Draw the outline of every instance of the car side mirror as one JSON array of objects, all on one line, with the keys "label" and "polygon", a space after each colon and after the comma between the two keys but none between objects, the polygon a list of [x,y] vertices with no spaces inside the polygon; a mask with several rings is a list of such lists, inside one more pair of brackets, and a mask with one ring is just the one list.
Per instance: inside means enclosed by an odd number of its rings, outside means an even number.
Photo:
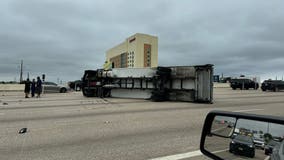
[{"label": "car side mirror", "polygon": [[242,113],[219,111],[211,111],[207,116],[204,124],[202,133],[201,137],[200,148],[201,152],[205,155],[216,160],[233,159],[247,159],[248,157],[252,159],[259,159],[264,160],[274,156],[280,157],[278,156],[284,157],[284,153],[274,148],[284,144],[283,137],[284,139],[284,118],[282,117],[268,116]]}]

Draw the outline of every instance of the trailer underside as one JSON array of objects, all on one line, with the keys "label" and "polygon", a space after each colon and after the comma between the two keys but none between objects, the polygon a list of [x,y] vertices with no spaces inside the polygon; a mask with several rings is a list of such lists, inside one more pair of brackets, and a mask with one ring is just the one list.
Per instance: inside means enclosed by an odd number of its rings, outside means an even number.
[{"label": "trailer underside", "polygon": [[102,70],[90,71],[85,71],[85,74],[83,78],[83,83],[82,90],[84,95],[88,97],[92,96],[103,97],[137,98],[150,99],[157,101],[164,101],[168,100],[173,101],[202,102],[211,103],[213,99],[213,65],[203,65],[201,66],[180,66],[168,67],[146,68],[117,68],[107,71]]}]

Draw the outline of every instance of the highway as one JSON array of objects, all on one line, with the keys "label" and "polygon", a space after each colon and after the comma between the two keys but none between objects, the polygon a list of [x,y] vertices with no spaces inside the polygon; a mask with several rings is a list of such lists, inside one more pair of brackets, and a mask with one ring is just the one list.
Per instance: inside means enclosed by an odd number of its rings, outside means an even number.
[{"label": "highway", "polygon": [[[167,156],[173,159],[207,159],[199,152],[199,144],[201,131],[206,114],[212,110],[224,110],[229,111],[284,116],[284,92],[266,92],[251,90],[232,90],[228,88],[216,88],[214,91],[214,104],[208,104],[177,102],[153,102],[146,100],[139,99],[97,98],[84,98],[80,92],[73,92],[61,94],[45,94],[40,98],[24,98],[24,93],[16,92],[0,92],[0,160],[28,160],[32,159],[49,160],[98,160],[133,160],[156,159],[164,160]],[[24,134],[18,134],[19,130],[24,127],[28,128],[28,132]],[[217,154],[227,155],[227,150],[221,151]]]}]

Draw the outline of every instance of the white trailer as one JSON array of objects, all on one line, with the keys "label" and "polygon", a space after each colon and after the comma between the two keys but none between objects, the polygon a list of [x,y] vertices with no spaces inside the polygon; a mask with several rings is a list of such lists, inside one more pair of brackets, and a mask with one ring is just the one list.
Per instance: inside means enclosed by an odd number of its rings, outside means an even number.
[{"label": "white trailer", "polygon": [[107,71],[103,70],[91,71],[85,71],[85,74],[83,78],[83,94],[86,96],[97,96],[104,97],[106,96],[124,98],[136,98],[151,99],[155,101],[163,101],[167,100],[174,101],[201,102],[212,103],[213,99],[213,65],[200,65],[198,66],[180,66],[166,67],[144,68],[116,68]]}]

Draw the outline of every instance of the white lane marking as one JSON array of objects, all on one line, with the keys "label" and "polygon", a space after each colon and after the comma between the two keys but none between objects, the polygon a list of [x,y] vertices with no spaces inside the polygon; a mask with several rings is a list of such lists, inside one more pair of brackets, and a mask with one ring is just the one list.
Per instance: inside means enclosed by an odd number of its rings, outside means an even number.
[{"label": "white lane marking", "polygon": [[162,157],[151,159],[149,160],[175,160],[187,158],[198,156],[202,155],[201,151],[199,150],[195,151],[189,152],[186,153],[173,155]]},{"label": "white lane marking", "polygon": [[210,131],[212,132],[216,132],[221,130],[227,128],[227,126],[220,128]]},{"label": "white lane marking", "polygon": [[211,152],[215,154],[216,153],[224,152],[229,151],[229,149],[226,149],[222,150]]},{"label": "white lane marking", "polygon": [[270,156],[268,156],[263,160],[269,160],[270,158]]},{"label": "white lane marking", "polygon": [[247,112],[256,111],[265,110],[263,109],[251,109],[247,110],[242,110],[232,111],[235,112]]},{"label": "white lane marking", "polygon": [[[196,150],[196,151],[189,152],[180,154],[173,155],[162,157],[151,159],[148,160],[176,160],[188,158],[199,156],[203,155],[200,150]],[[222,150],[211,152],[214,153],[218,153],[228,151],[228,149],[224,149],[226,150]]]}]

